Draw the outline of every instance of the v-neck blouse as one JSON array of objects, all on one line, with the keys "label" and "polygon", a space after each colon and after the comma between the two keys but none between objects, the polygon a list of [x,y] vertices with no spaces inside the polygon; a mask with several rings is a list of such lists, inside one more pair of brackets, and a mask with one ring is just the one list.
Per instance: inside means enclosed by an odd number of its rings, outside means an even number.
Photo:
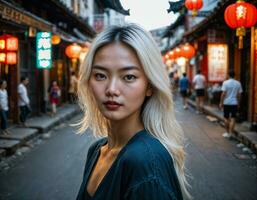
[{"label": "v-neck blouse", "polygon": [[159,140],[150,135],[146,130],[142,130],[133,136],[125,146],[121,150],[102,180],[92,197],[91,197],[87,191],[87,185],[90,175],[92,172],[100,154],[100,148],[107,143],[107,138],[100,139],[93,144],[89,149],[82,182],[77,198],[77,200],[183,200],[182,194],[176,173],[174,167],[172,158],[169,153]]}]

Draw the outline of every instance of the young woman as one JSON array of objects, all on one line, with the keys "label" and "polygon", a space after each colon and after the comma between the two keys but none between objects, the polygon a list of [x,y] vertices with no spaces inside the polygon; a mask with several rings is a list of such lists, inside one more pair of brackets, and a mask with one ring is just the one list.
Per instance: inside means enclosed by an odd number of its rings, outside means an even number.
[{"label": "young woman", "polygon": [[57,104],[58,106],[60,95],[60,89],[57,83],[57,81],[53,81],[50,87],[49,92],[50,101],[52,108],[52,115],[55,115],[57,111],[56,108]]},{"label": "young woman", "polygon": [[10,133],[6,130],[7,128],[8,112],[9,109],[8,104],[8,95],[6,90],[7,84],[8,83],[4,80],[0,80],[0,109],[1,125],[1,130],[2,134],[7,135]]},{"label": "young woman", "polygon": [[160,53],[150,34],[138,26],[133,24],[120,27],[113,27],[105,30],[96,37],[80,70],[80,78],[78,86],[79,101],[84,112],[84,117],[80,124],[80,133],[84,132],[87,128],[91,128],[94,134],[98,136],[106,136],[92,145],[88,152],[83,179],[77,200],[155,200],[182,200],[184,195],[188,195],[184,170],[184,159],[185,155],[182,144],[182,131],[174,116],[173,104],[169,86],[169,79],[162,61]]}]

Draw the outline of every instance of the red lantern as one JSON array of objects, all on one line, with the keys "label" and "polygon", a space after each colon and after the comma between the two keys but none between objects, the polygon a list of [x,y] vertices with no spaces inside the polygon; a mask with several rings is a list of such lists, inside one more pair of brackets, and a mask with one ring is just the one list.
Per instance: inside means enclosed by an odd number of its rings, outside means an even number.
[{"label": "red lantern", "polygon": [[235,29],[236,27],[236,34],[239,38],[239,49],[242,49],[243,47],[243,36],[245,36],[245,28],[248,28],[254,26],[257,21],[257,10],[255,6],[249,3],[248,3],[241,1],[237,1],[237,2],[227,7],[224,13],[224,18],[226,22],[229,27]]},{"label": "red lantern", "polygon": [[1,36],[0,39],[0,50],[7,51],[17,51],[18,49],[18,38],[11,35],[5,34]]},{"label": "red lantern", "polygon": [[194,47],[187,43],[181,47],[181,53],[182,57],[184,57],[188,59],[192,58],[195,54],[195,50]]},{"label": "red lantern", "polygon": [[203,5],[203,1],[201,0],[186,0],[185,3],[185,5],[188,10],[192,10],[192,16],[196,16],[197,14],[197,10],[201,9]]},{"label": "red lantern", "polygon": [[60,36],[56,35],[52,35],[51,41],[53,45],[58,45],[61,41],[61,40]]},{"label": "red lantern", "polygon": [[176,59],[175,53],[174,50],[172,50],[168,52],[169,59],[173,60]]},{"label": "red lantern", "polygon": [[67,46],[65,50],[65,54],[70,58],[73,59],[75,59],[79,58],[81,50],[82,49],[81,46],[78,45],[74,43],[74,44]]},{"label": "red lantern", "polygon": [[176,47],[174,50],[174,55],[175,59],[181,57],[181,51],[180,47]]}]

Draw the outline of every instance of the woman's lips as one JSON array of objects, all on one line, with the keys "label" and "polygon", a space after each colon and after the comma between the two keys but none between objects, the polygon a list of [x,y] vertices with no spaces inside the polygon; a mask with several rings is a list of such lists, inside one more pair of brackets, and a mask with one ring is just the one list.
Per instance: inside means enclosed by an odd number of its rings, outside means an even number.
[{"label": "woman's lips", "polygon": [[122,105],[118,103],[113,101],[108,101],[104,103],[105,107],[109,110],[116,110]]}]

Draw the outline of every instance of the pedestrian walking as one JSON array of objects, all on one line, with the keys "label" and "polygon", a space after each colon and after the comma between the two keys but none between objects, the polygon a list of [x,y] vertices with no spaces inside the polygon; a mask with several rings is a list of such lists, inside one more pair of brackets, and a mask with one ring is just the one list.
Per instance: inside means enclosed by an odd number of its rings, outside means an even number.
[{"label": "pedestrian walking", "polygon": [[51,114],[53,117],[56,113],[57,112],[56,108],[59,102],[59,99],[61,95],[61,92],[59,87],[57,83],[57,81],[53,81],[49,89],[49,97],[51,105],[52,110]]},{"label": "pedestrian walking", "polygon": [[1,132],[3,135],[7,135],[10,133],[7,130],[8,111],[9,110],[8,103],[8,96],[6,88],[7,88],[7,82],[4,80],[0,80],[0,109],[1,125]]},{"label": "pedestrian walking", "polygon": [[18,103],[20,110],[20,120],[21,124],[23,127],[27,127],[26,122],[27,117],[31,111],[30,102],[28,95],[27,88],[25,87],[29,84],[29,80],[28,77],[21,77],[21,81],[19,85],[18,86],[18,94],[19,100],[18,98]]},{"label": "pedestrian walking", "polygon": [[240,82],[234,79],[235,75],[235,71],[231,70],[228,75],[229,76],[228,80],[224,81],[221,88],[222,92],[220,100],[220,106],[221,110],[223,107],[224,114],[226,131],[223,135],[223,137],[230,138],[234,135],[235,120],[237,112],[240,106],[241,93],[243,92],[242,87]]},{"label": "pedestrian walking", "polygon": [[84,63],[80,69],[80,78],[78,86],[78,95],[81,106],[85,113],[80,125],[80,133],[90,127],[95,135],[105,136],[93,144],[89,149],[82,183],[76,200],[102,199],[107,200],[126,200],[147,199],[152,200],[167,199],[183,199],[182,194],[188,194],[186,187],[186,178],[184,172],[184,150],[182,142],[182,130],[174,116],[173,102],[169,86],[169,79],[162,62],[161,55],[150,34],[135,24],[127,24],[129,25],[111,27],[100,33],[93,42]]},{"label": "pedestrian walking", "polygon": [[201,75],[201,70],[198,70],[196,75],[194,76],[193,81],[193,85],[195,90],[196,96],[196,107],[197,111],[196,112],[197,114],[202,113],[203,113],[203,109],[205,93],[206,80],[204,75],[202,73]]},{"label": "pedestrian walking", "polygon": [[182,75],[182,76],[179,81],[179,87],[180,93],[183,99],[183,108],[186,109],[188,108],[188,104],[187,100],[189,89],[189,81],[187,77],[187,73],[186,75],[185,71]]},{"label": "pedestrian walking", "polygon": [[71,104],[76,102],[77,96],[76,98],[77,94],[76,96],[77,90],[77,86],[78,80],[74,71],[71,72],[71,73],[69,85],[69,101]]}]

